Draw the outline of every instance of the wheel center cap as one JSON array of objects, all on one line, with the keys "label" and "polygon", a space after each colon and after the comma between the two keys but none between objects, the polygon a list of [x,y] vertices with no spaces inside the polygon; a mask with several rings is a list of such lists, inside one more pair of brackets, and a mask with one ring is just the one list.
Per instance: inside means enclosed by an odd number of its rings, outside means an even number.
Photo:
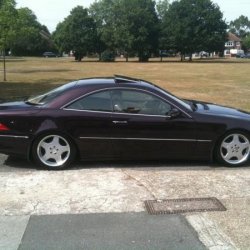
[{"label": "wheel center cap", "polygon": [[57,149],[53,149],[52,154],[57,154]]}]

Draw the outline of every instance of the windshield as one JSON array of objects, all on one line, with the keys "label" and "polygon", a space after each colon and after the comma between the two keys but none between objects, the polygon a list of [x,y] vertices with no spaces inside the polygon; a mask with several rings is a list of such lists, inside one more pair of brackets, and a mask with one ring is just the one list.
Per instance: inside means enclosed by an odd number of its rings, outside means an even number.
[{"label": "windshield", "polygon": [[43,105],[48,103],[53,100],[57,97],[61,95],[67,90],[75,85],[76,85],[77,82],[75,81],[67,84],[63,85],[48,92],[38,96],[32,97],[31,97],[25,102],[27,103],[35,105]]},{"label": "windshield", "polygon": [[170,95],[167,91],[167,94],[171,96],[171,98],[175,100],[177,102],[183,106],[187,109],[192,111],[193,110],[191,105],[192,105],[192,103],[190,104],[189,102],[182,99],[178,98],[175,96],[171,94]]}]

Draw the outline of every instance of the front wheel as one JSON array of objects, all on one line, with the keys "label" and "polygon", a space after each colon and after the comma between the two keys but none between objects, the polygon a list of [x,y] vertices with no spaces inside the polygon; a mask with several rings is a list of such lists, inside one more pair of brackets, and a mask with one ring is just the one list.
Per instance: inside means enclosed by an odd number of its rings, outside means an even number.
[{"label": "front wheel", "polygon": [[38,138],[34,143],[32,150],[34,160],[41,166],[46,168],[49,169],[62,169],[66,168],[72,163],[75,158],[75,148],[69,139],[68,139],[64,136],[55,134],[51,134],[49,135],[45,135],[41,137]]},{"label": "front wheel", "polygon": [[248,161],[250,153],[250,140],[249,136],[242,132],[231,132],[226,135],[221,139],[217,148],[217,155],[220,162],[224,163],[230,166],[238,166],[243,165]]}]

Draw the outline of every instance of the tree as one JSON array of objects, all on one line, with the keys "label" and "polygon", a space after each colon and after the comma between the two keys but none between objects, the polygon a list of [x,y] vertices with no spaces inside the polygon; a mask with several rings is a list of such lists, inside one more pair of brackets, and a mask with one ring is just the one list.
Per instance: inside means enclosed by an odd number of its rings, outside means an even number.
[{"label": "tree", "polygon": [[138,55],[140,63],[148,60],[152,52],[156,51],[158,47],[158,33],[159,29],[158,24],[159,24],[157,15],[155,7],[155,2],[151,0],[120,0],[117,9],[119,8],[120,10],[116,25],[116,45],[128,52],[135,51]]},{"label": "tree", "polygon": [[245,50],[250,51],[250,35],[249,35],[244,38],[243,39],[243,46]]},{"label": "tree", "polygon": [[2,49],[4,45],[7,46],[13,41],[15,37],[16,25],[17,12],[15,8],[16,3],[15,2],[14,0],[1,0],[0,5],[0,45]]},{"label": "tree", "polygon": [[104,48],[112,51],[117,50],[121,53],[125,54],[127,59],[129,53],[137,53],[140,61],[147,61],[152,51],[156,50],[158,39],[158,20],[155,8],[155,2],[152,0],[101,0],[91,5],[90,12],[94,19],[97,25],[97,30],[98,36],[103,45]]},{"label": "tree", "polygon": [[250,21],[247,16],[245,16],[241,15],[241,16],[233,21],[230,22],[229,27],[229,31],[235,34],[241,38],[244,38],[250,34]]},{"label": "tree", "polygon": [[114,4],[116,0],[98,0],[100,1],[96,1],[90,6],[89,11],[91,16],[94,20],[95,22],[97,35],[96,44],[96,50],[99,55],[100,60],[101,58],[101,53],[106,50],[111,52],[115,50],[116,45],[115,38],[115,33],[116,29],[115,27],[115,23],[117,20],[117,16],[119,12],[116,13],[114,9],[115,8]]},{"label": "tree", "polygon": [[169,0],[159,0],[157,3],[156,7],[159,20],[159,45],[161,60],[162,62],[162,51],[170,49],[169,46],[169,44],[168,37],[164,36],[164,34],[165,26],[163,21],[166,16],[168,12],[169,6],[170,5]]},{"label": "tree", "polygon": [[[46,26],[41,25],[37,20],[37,18],[31,10],[27,8],[21,8],[17,10],[18,16],[16,22],[18,29],[16,32],[17,39],[13,42],[12,47],[12,53],[16,55],[28,56],[41,55],[44,51],[48,51],[53,50],[53,45],[50,38],[50,34]],[[47,33],[47,37],[44,36],[43,33]]]},{"label": "tree", "polygon": [[95,49],[96,40],[97,36],[96,31],[96,27],[93,18],[89,15],[88,10],[80,6],[78,6],[73,9],[68,17],[61,23],[59,23],[53,35],[53,38],[56,45],[61,52],[73,50],[75,54],[76,61],[81,61],[83,57],[88,53],[93,52]]},{"label": "tree", "polygon": [[226,31],[227,25],[223,19],[223,15],[218,6],[209,0],[182,0],[178,1],[175,1],[170,5],[169,10],[163,20],[163,26],[165,27],[162,33],[163,37],[168,41],[170,47],[180,52],[183,60],[186,54],[190,54],[190,61],[192,58],[192,53],[204,50],[210,52],[223,50],[226,37]]},{"label": "tree", "polygon": [[0,5],[0,52],[2,49],[3,57],[4,76],[3,80],[6,81],[6,64],[5,60],[6,50],[13,40],[15,36],[15,30],[16,26],[15,23],[17,12],[16,14],[15,5],[16,4],[14,0],[1,0]]},{"label": "tree", "polygon": [[158,0],[157,4],[156,5],[157,13],[160,20],[162,20],[166,14],[169,8],[169,4],[170,6],[169,0]]}]

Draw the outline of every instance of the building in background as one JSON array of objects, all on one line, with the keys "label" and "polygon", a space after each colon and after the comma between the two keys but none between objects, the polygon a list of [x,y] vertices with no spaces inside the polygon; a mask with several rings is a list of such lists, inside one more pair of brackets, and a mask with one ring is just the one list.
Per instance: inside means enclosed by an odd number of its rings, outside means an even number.
[{"label": "building in background", "polygon": [[225,44],[225,46],[224,55],[230,57],[236,57],[237,54],[244,54],[244,51],[242,49],[242,40],[238,37],[232,33],[230,31],[228,34],[228,39]]}]

